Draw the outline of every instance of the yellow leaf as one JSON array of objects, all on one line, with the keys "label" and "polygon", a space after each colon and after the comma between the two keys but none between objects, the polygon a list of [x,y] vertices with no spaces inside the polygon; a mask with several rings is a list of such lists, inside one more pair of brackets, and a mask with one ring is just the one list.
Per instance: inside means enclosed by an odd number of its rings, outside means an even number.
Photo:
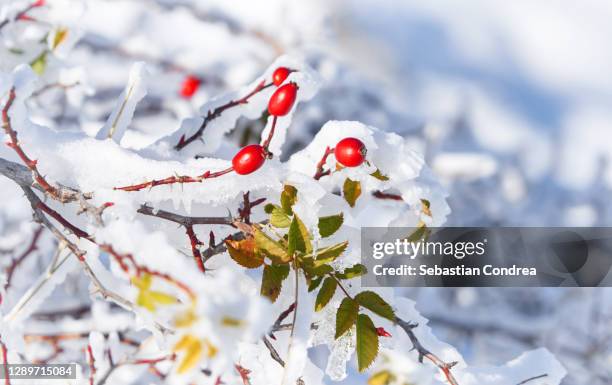
[{"label": "yellow leaf", "polygon": [[232,317],[226,316],[224,316],[221,321],[221,324],[224,326],[238,328],[244,325],[244,321]]},{"label": "yellow leaf", "polygon": [[132,283],[137,287],[142,290],[146,290],[146,289],[150,288],[152,282],[152,278],[150,274],[143,274],[142,277],[133,277],[132,279]]},{"label": "yellow leaf", "polygon": [[368,380],[368,385],[385,385],[389,384],[392,379],[392,376],[390,372],[386,370],[384,370],[379,372],[372,375]]},{"label": "yellow leaf", "polygon": [[187,327],[192,325],[197,319],[196,315],[193,309],[190,309],[185,312],[177,316],[174,321],[175,326],[180,328],[183,327]]},{"label": "yellow leaf", "polygon": [[156,291],[150,291],[149,294],[151,298],[151,300],[155,303],[166,305],[177,303],[177,299],[174,297],[165,293]]},{"label": "yellow leaf", "polygon": [[55,50],[60,44],[66,40],[68,33],[68,29],[66,28],[59,28],[55,33],[52,45],[52,49]]},{"label": "yellow leaf", "polygon": [[180,375],[188,371],[197,365],[201,357],[203,348],[200,340],[196,337],[192,335],[184,335],[174,347],[173,350],[174,352],[185,351],[185,354],[182,359],[177,370]]}]

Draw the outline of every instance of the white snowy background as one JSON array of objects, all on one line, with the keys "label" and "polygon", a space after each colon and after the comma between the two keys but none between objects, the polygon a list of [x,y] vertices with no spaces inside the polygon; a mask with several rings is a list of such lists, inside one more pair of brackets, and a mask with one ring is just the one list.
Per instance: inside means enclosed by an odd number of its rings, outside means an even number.
[{"label": "white snowy background", "polygon": [[[106,187],[103,194],[125,206],[135,205],[109,189],[120,175],[128,184],[140,178],[168,176],[170,171],[193,174],[205,164],[226,164],[220,160],[192,160],[200,152],[228,159],[242,143],[253,143],[266,121],[239,120],[236,128],[221,142],[224,127],[218,127],[218,140],[184,151],[179,163],[162,168],[165,138],[179,139],[174,130],[197,126],[201,106],[219,94],[247,89],[282,54],[303,58],[318,78],[319,93],[304,96],[294,114],[280,156],[295,170],[304,165],[301,156],[320,153],[325,144],[311,141],[328,120],[353,120],[401,135],[412,148],[422,154],[437,180],[446,188],[450,210],[444,225],[573,226],[612,226],[612,76],[612,47],[609,42],[612,3],[601,1],[433,1],[313,0],[309,1],[137,0],[88,1],[48,0],[49,7],[32,10],[32,26],[3,29],[0,70],[7,79],[18,62],[35,60],[37,42],[48,24],[65,26],[71,32],[46,63],[44,83],[74,86],[44,89],[29,102],[29,118],[35,123],[66,134],[62,153],[44,149],[48,131],[27,127],[32,146],[40,148],[40,162],[75,162],[74,170],[43,168],[52,177],[78,183],[81,189]],[[612,289],[475,289],[397,289],[395,294],[416,301],[416,312],[405,299],[396,298],[395,306],[426,318],[433,334],[456,349],[444,349],[449,359],[461,354],[461,361],[484,369],[463,376],[465,382],[513,385],[486,374],[532,349],[546,347],[567,370],[563,385],[611,385],[612,379]],[[31,211],[20,189],[3,177],[0,181],[0,249],[10,252],[26,245],[32,234]],[[109,119],[128,83],[147,83],[139,105],[131,105],[133,119],[120,139],[121,147],[156,160],[137,159],[109,144],[106,155],[89,159],[86,154],[103,146],[93,140]],[[111,312],[103,301],[96,301],[88,318],[62,321],[59,329],[82,331],[134,322],[123,313]],[[85,277],[72,273],[72,278],[53,294],[68,309],[90,306]],[[14,304],[45,266],[43,255],[28,260],[12,280],[16,288],[7,301]],[[170,208],[205,205],[214,194],[199,197],[187,187],[181,198],[170,198],[169,190],[153,191],[146,198]],[[508,365],[517,369],[516,380],[539,374],[528,371],[549,354],[538,350]],[[24,328],[38,332],[54,329],[45,313],[53,300],[47,300]],[[203,79],[193,98],[182,98],[178,92],[187,74]],[[0,20],[10,17],[29,2],[1,0]],[[312,361],[323,370],[327,364],[328,348],[311,348]],[[25,39],[30,59],[17,58],[6,48]],[[365,379],[351,366],[345,384],[364,383]],[[421,368],[398,357],[397,365],[415,373]],[[139,161],[136,175],[123,168],[127,160]],[[91,136],[91,142],[71,142],[70,134]],[[272,166],[261,171],[266,178],[280,178]],[[371,219],[367,210],[354,218],[357,225]],[[121,227],[105,230],[101,237],[122,233]],[[133,382],[139,375],[127,373],[121,383]],[[83,360],[77,349],[69,360]],[[137,62],[145,62],[147,68],[138,73]],[[432,373],[414,374],[415,378],[430,378]],[[250,111],[249,118],[258,119],[257,111]],[[379,216],[380,223],[387,224],[390,218]],[[252,178],[253,189],[261,179]]]}]

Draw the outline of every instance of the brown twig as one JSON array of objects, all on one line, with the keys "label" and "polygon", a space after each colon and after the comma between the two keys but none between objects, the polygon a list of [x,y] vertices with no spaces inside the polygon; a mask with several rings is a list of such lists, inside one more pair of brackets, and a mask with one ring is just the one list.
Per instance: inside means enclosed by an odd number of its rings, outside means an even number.
[{"label": "brown twig", "polygon": [[422,363],[424,358],[426,358],[436,365],[441,370],[449,384],[454,385],[458,385],[457,381],[451,372],[451,368],[455,366],[458,362],[451,362],[449,363],[445,362],[425,348],[420,342],[414,333],[413,329],[417,327],[419,324],[407,322],[397,317],[395,319],[396,324],[400,326],[407,334],[413,346],[413,349],[417,351],[418,355],[418,360]]},{"label": "brown twig", "polygon": [[403,199],[401,196],[397,194],[387,193],[377,190],[372,193],[373,196],[379,199],[402,201]]},{"label": "brown twig", "polygon": [[200,247],[203,243],[198,239],[193,227],[194,225],[205,224],[213,224],[234,226],[234,220],[231,216],[225,217],[193,217],[185,216],[163,210],[159,210],[155,211],[151,206],[143,205],[136,211],[139,213],[145,215],[157,217],[163,219],[180,224],[181,226],[185,227],[187,235],[189,239],[193,257],[199,269],[203,272],[205,272],[205,267]]},{"label": "brown twig", "polygon": [[516,385],[522,385],[534,380],[544,378],[548,376],[548,374],[542,374],[537,376],[531,377],[520,382]]},{"label": "brown twig", "polygon": [[266,336],[262,336],[262,340],[267,349],[269,350],[271,358],[275,360],[280,366],[285,367],[285,363],[278,352],[272,344],[267,338]]},{"label": "brown twig", "polygon": [[278,116],[273,116],[273,117],[270,130],[268,136],[262,145],[265,151],[267,152],[269,146],[275,132],[275,128],[277,123]]},{"label": "brown twig", "polygon": [[199,139],[202,135],[208,124],[213,120],[219,117],[226,110],[244,104],[248,103],[250,98],[267,88],[273,85],[273,83],[265,84],[265,81],[262,80],[251,92],[239,99],[232,100],[211,110],[209,110],[202,123],[196,132],[188,137],[182,136],[179,141],[175,146],[175,148],[178,152],[191,143]]}]

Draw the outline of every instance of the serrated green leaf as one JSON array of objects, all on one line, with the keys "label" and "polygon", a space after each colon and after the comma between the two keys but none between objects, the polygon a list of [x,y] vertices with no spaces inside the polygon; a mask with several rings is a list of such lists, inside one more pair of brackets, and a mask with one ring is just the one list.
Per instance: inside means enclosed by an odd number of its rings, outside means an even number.
[{"label": "serrated green leaf", "polygon": [[377,293],[370,291],[364,291],[355,296],[355,300],[358,304],[380,316],[389,320],[394,321],[395,319],[395,315],[393,310],[389,304],[381,297]]},{"label": "serrated green leaf", "polygon": [[303,222],[302,222],[297,215],[294,215],[293,219],[289,227],[288,236],[288,248],[287,252],[291,257],[297,251],[304,253],[311,253],[312,251],[311,236]]},{"label": "serrated green leaf", "polygon": [[389,179],[390,178],[383,174],[382,173],[378,168],[374,173],[370,174],[370,175],[379,180],[384,181],[388,181]]},{"label": "serrated green leaf", "polygon": [[323,309],[329,302],[335,293],[337,286],[337,281],[331,277],[325,278],[316,298],[315,305],[315,311],[319,311]]},{"label": "serrated green leaf", "polygon": [[259,268],[264,262],[264,256],[256,252],[256,244],[254,238],[248,238],[240,241],[226,240],[225,242],[228,252],[233,260],[240,265],[247,268]]},{"label": "serrated green leaf", "polygon": [[362,372],[369,367],[378,355],[379,344],[377,331],[370,317],[364,314],[359,314],[357,319],[356,334],[356,352],[359,372]]},{"label": "serrated green leaf", "polygon": [[290,226],[291,222],[290,218],[280,206],[273,205],[270,215],[270,224],[278,228],[286,228]]},{"label": "serrated green leaf", "polygon": [[310,276],[320,276],[331,273],[333,272],[333,268],[328,265],[323,265],[315,266],[313,258],[306,258],[302,260],[302,264],[301,266],[304,270]]},{"label": "serrated green leaf", "polygon": [[348,241],[346,241],[341,243],[327,247],[317,250],[313,264],[315,268],[316,267],[332,262],[345,251],[348,245]]},{"label": "serrated green leaf", "polygon": [[274,262],[278,264],[289,262],[291,259],[291,257],[281,243],[274,240],[257,227],[254,227],[254,239],[258,250],[264,253]]},{"label": "serrated green leaf", "polygon": [[47,64],[47,51],[44,51],[31,62],[30,65],[33,71],[39,75],[39,76],[43,74],[46,68]]},{"label": "serrated green leaf", "polygon": [[261,288],[261,295],[265,296],[269,298],[274,302],[278,297],[280,293],[282,288],[282,284],[283,280],[287,278],[290,269],[288,265],[266,265],[263,272]]},{"label": "serrated green leaf", "polygon": [[343,194],[344,198],[351,207],[354,207],[357,200],[361,194],[361,183],[358,181],[354,181],[349,178],[347,178],[344,183],[343,188]]},{"label": "serrated green leaf", "polygon": [[335,339],[337,339],[346,333],[356,322],[359,309],[358,303],[352,299],[347,297],[341,303],[337,311],[336,316],[336,324]]},{"label": "serrated green leaf", "polygon": [[351,279],[357,277],[358,277],[367,273],[367,269],[364,265],[360,264],[355,265],[344,270],[344,271],[345,272],[336,274],[336,277],[340,279]]},{"label": "serrated green leaf", "polygon": [[431,230],[429,230],[425,224],[421,223],[413,233],[411,234],[406,238],[408,242],[417,242],[421,240],[426,240],[429,236],[431,232]]},{"label": "serrated green leaf", "polygon": [[317,288],[321,283],[323,281],[323,277],[322,276],[318,276],[317,278],[311,279],[308,288],[308,292],[311,292],[317,289]]},{"label": "serrated green leaf", "polygon": [[293,186],[289,185],[285,185],[283,190],[281,193],[281,206],[285,212],[289,215],[293,215],[292,206],[297,202],[297,189]]},{"label": "serrated green leaf", "polygon": [[340,228],[343,223],[343,213],[336,215],[328,216],[319,218],[318,226],[321,237],[328,237],[332,235]]}]

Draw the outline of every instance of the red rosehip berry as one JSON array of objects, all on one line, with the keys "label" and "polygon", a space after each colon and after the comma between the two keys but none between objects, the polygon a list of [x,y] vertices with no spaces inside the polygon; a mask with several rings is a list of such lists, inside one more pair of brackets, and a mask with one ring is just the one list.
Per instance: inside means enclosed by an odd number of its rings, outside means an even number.
[{"label": "red rosehip berry", "polygon": [[254,144],[243,147],[232,159],[233,170],[240,175],[244,175],[252,173],[261,167],[265,161],[266,157],[266,151],[261,145]]},{"label": "red rosehip berry", "polygon": [[185,78],[185,79],[182,84],[180,92],[181,96],[185,97],[186,98],[191,98],[195,93],[198,89],[201,83],[201,80],[194,76],[190,75]]},{"label": "red rosehip berry", "polygon": [[345,138],[339,141],[336,146],[334,151],[336,159],[339,163],[346,167],[356,167],[360,165],[364,162],[367,151],[365,145],[359,139],[350,137],[349,138]]},{"label": "red rosehip berry", "polygon": [[376,328],[376,329],[378,336],[385,337],[391,337],[393,336],[382,327],[380,327]]},{"label": "red rosehip berry", "polygon": [[45,5],[46,1],[44,0],[38,0],[36,1],[32,4],[33,9],[35,7],[41,7]]},{"label": "red rosehip berry", "polygon": [[295,102],[296,97],[298,88],[297,84],[293,83],[288,83],[278,88],[271,97],[269,101],[268,108],[270,115],[277,116],[283,116],[288,114],[293,106]]},{"label": "red rosehip berry", "polygon": [[273,73],[272,77],[272,81],[275,86],[279,86],[284,82],[291,72],[292,71],[285,67],[278,67]]}]

